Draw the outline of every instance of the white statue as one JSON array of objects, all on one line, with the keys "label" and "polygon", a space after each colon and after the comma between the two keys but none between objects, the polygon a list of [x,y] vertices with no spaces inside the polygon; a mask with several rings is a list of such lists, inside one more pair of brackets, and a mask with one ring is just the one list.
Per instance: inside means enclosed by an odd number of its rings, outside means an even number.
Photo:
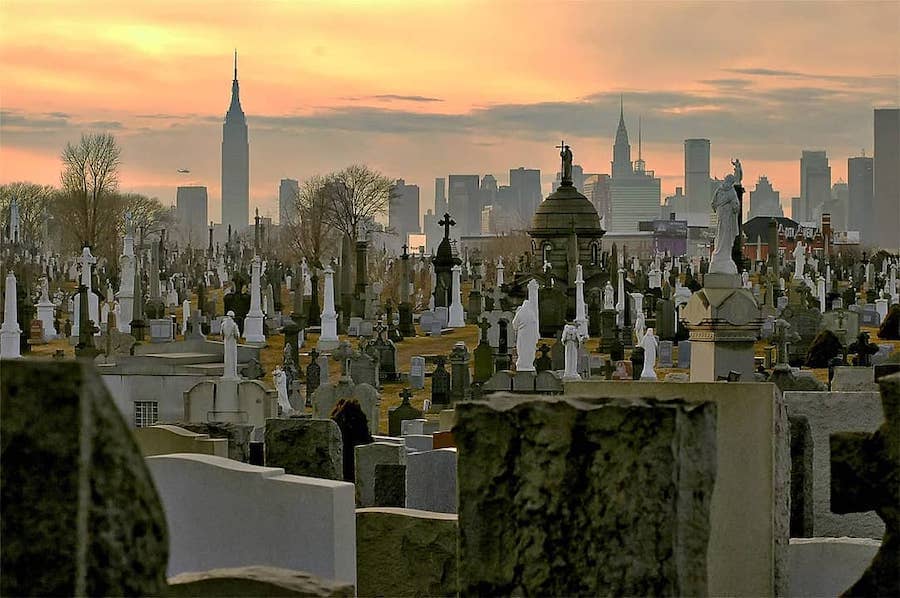
[{"label": "white statue", "polygon": [[743,287],[748,289],[752,286],[750,282],[749,281],[749,274],[746,270],[741,273],[742,285]]},{"label": "white statue", "polygon": [[610,281],[608,279],[604,288],[603,297],[604,304],[603,309],[606,310],[615,310],[615,291]]},{"label": "white statue", "polygon": [[235,380],[239,380],[240,378],[237,372],[237,343],[240,336],[240,331],[233,319],[235,315],[233,311],[229,311],[223,320],[221,325],[221,329],[224,343],[224,362],[223,379]]},{"label": "white statue", "polygon": [[634,331],[635,341],[639,344],[645,333],[645,329],[646,325],[645,317],[642,310],[638,310],[635,318]]},{"label": "white statue", "polygon": [[565,350],[565,368],[562,379],[567,381],[570,380],[580,380],[581,376],[577,373],[578,349],[582,340],[582,336],[580,335],[577,327],[571,324],[566,324],[562,330],[561,340],[564,344]]},{"label": "white statue", "polygon": [[534,360],[536,346],[539,339],[537,315],[527,298],[517,310],[511,324],[517,335],[516,342],[517,359],[516,372],[535,371]]},{"label": "white statue", "polygon": [[708,272],[713,273],[737,274],[737,268],[731,257],[734,240],[739,233],[738,228],[738,213],[740,209],[740,204],[735,189],[735,175],[727,175],[722,183],[715,191],[711,206],[717,217],[717,222],[714,249],[711,258]]},{"label": "white statue", "polygon": [[280,366],[276,366],[273,371],[273,378],[277,392],[278,398],[278,403],[281,410],[281,415],[286,416],[292,412],[292,408],[288,399],[287,382],[287,375]]},{"label": "white statue", "polygon": [[658,342],[655,336],[653,328],[648,328],[646,332],[641,339],[638,345],[644,349],[644,363],[640,378],[643,380],[656,380],[657,376],[654,370],[657,354]]},{"label": "white statue", "polygon": [[793,278],[796,280],[803,280],[803,275],[805,263],[805,252],[806,248],[802,242],[798,241],[792,254],[795,261]]}]

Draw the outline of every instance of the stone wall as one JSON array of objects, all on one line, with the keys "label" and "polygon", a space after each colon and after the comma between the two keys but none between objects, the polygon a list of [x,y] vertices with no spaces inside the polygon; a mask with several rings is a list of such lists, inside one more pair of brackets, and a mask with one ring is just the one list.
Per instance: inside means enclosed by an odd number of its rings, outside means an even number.
[{"label": "stone wall", "polygon": [[676,401],[658,403],[639,400],[626,400],[592,404],[568,398],[520,398],[510,395],[494,396],[490,402],[461,402],[456,405],[457,423],[453,430],[459,453],[460,595],[699,595],[707,593],[707,546],[710,529],[710,508],[716,468],[716,407],[711,401],[690,405]]}]

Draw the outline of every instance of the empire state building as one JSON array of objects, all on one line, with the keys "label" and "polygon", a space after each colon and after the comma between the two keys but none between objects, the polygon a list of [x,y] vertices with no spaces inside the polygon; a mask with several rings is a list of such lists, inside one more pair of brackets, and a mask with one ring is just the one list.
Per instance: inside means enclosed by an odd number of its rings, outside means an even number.
[{"label": "empire state building", "polygon": [[226,226],[231,225],[233,232],[239,232],[248,226],[249,212],[249,152],[248,131],[245,116],[240,103],[237,70],[237,52],[235,51],[231,101],[223,126],[221,177],[222,201],[222,223]]}]

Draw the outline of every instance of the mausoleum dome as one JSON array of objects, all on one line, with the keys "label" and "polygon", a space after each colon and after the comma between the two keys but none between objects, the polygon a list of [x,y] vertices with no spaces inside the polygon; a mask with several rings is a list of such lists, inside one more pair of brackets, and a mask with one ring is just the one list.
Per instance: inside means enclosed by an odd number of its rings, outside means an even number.
[{"label": "mausoleum dome", "polygon": [[551,194],[539,205],[533,217],[531,234],[547,233],[573,230],[579,234],[586,234],[599,236],[603,234],[599,216],[593,204],[570,183],[564,182],[556,191]]}]

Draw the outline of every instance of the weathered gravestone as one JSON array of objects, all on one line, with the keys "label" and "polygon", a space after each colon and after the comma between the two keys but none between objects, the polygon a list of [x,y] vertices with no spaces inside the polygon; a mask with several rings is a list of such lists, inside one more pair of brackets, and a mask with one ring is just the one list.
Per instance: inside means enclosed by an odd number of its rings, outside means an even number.
[{"label": "weathered gravestone", "polygon": [[375,468],[381,464],[401,464],[405,465],[407,452],[403,444],[383,442],[375,442],[355,447],[355,469],[356,503],[358,507],[375,506]]},{"label": "weathered gravestone", "polygon": [[690,368],[691,358],[691,341],[687,340],[683,340],[678,343],[678,368]]},{"label": "weathered gravestone", "polygon": [[406,464],[399,464],[378,463],[375,467],[374,497],[375,507],[404,507],[406,498]]},{"label": "weathered gravestone", "polygon": [[388,420],[388,434],[395,437],[401,435],[401,425],[404,420],[420,419],[424,413],[411,405],[410,400],[412,394],[408,388],[404,388],[400,394],[402,401],[399,406],[389,409]]},{"label": "weathered gravestone", "polygon": [[453,430],[459,451],[458,480],[460,543],[460,596],[514,594],[552,596],[595,595],[698,595],[707,593],[707,548],[711,499],[716,473],[716,407],[708,402],[689,406],[681,402],[658,403],[639,400],[591,404],[564,398],[493,397],[490,402],[464,402],[456,406],[457,423]]},{"label": "weathered gravestone", "polygon": [[343,453],[341,432],[337,424],[329,419],[289,418],[291,419],[270,419],[266,420],[265,442],[267,466],[283,468],[289,474],[336,480],[343,480]]},{"label": "weathered gravestone", "polygon": [[424,388],[425,380],[425,358],[421,356],[413,356],[411,359],[410,368],[410,372],[408,377],[410,388],[417,390]]},{"label": "weathered gravestone", "polygon": [[122,417],[93,366],[78,362],[33,362],[4,360],[0,380],[0,446],[0,499],[2,503],[0,562],[0,594],[7,596],[44,595],[68,596],[97,595],[160,595],[166,592],[166,564],[169,556],[167,528],[163,508],[144,461]]},{"label": "weathered gravestone", "polygon": [[490,378],[494,371],[493,367],[493,350],[488,341],[488,333],[490,325],[486,318],[482,318],[479,324],[481,331],[481,338],[479,343],[473,352],[474,362],[474,371],[473,382],[480,383],[486,382]]},{"label": "weathered gravestone", "polygon": [[342,399],[354,400],[359,403],[361,408],[367,419],[368,428],[371,433],[377,433],[379,411],[378,406],[379,396],[377,390],[370,385],[365,383],[355,384],[350,380],[343,377],[335,384],[328,384],[322,385],[312,394],[313,417],[321,419],[330,418],[335,408]]},{"label": "weathered gravestone", "polygon": [[431,394],[432,404],[436,406],[445,405],[449,405],[450,401],[450,375],[446,370],[444,366],[446,360],[444,356],[440,355],[435,358],[435,368],[432,374],[432,385]]},{"label": "weathered gravestone", "polygon": [[457,505],[457,458],[456,449],[447,448],[411,453],[407,455],[406,470],[406,508],[437,512],[455,513]]},{"label": "weathered gravestone", "polygon": [[782,318],[790,324],[790,330],[799,335],[799,339],[789,344],[788,355],[789,364],[800,365],[805,359],[810,345],[818,332],[821,320],[821,316],[819,310],[789,304],[782,312]]},{"label": "weathered gravestone", "polygon": [[658,350],[658,366],[661,368],[671,368],[673,364],[673,349],[674,343],[670,340],[660,340]]},{"label": "weathered gravestone", "polygon": [[900,503],[897,499],[900,494],[900,374],[893,374],[879,380],[885,420],[874,434],[859,432],[846,432],[830,435],[831,461],[831,510],[836,513],[851,513],[874,510],[885,523],[885,531],[880,549],[861,578],[845,592],[848,596],[885,596],[895,594],[900,585]]}]

